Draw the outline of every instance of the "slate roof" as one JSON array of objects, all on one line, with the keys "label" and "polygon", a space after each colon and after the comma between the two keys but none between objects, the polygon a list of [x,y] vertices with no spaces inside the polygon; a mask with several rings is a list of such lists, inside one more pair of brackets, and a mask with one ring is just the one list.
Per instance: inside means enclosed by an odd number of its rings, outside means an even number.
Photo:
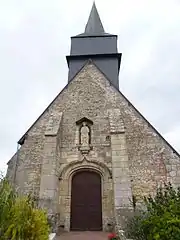
[{"label": "slate roof", "polygon": [[84,33],[80,34],[74,37],[82,37],[99,36],[103,36],[112,35],[105,32],[105,31],[99,15],[95,2],[94,2],[90,13],[88,21],[86,25]]},{"label": "slate roof", "polygon": [[83,33],[90,35],[98,34],[103,35],[105,33],[104,28],[101,21],[99,14],[96,7],[95,2],[94,2],[92,7],[88,21],[85,28],[85,32]]}]

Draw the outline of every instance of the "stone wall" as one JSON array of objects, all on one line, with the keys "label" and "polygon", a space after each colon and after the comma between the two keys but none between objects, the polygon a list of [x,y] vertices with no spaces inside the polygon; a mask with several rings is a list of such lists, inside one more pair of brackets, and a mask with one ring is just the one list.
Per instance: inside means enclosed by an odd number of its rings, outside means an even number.
[{"label": "stone wall", "polygon": [[[169,181],[178,186],[180,182],[180,168],[179,155],[171,148],[142,116],[136,110],[120,92],[114,88],[100,71],[90,61],[81,71],[57,97],[35,123],[28,132],[26,140],[19,151],[15,183],[24,193],[31,191],[40,197],[51,198],[55,203],[54,215],[58,211],[61,216],[60,222],[69,228],[70,194],[70,185],[71,174],[67,175],[66,171],[75,171],[84,158],[78,148],[78,127],[76,122],[85,117],[93,122],[92,129],[92,150],[87,154],[86,159],[83,163],[86,168],[90,167],[98,169],[104,177],[103,207],[104,219],[104,225],[115,216],[117,221],[123,225],[123,215],[127,215],[124,210],[130,211],[130,201],[133,195],[140,199],[141,195],[146,195],[155,191],[157,184],[163,181]],[[13,159],[9,162],[8,177],[13,175]],[[109,179],[108,172],[112,170],[113,178]],[[56,126],[56,133],[52,135],[53,130],[53,126]],[[50,132],[47,138],[47,125]],[[117,211],[113,211],[114,204]],[[48,169],[48,173],[44,174],[46,169]],[[68,177],[61,179],[63,175]]]}]

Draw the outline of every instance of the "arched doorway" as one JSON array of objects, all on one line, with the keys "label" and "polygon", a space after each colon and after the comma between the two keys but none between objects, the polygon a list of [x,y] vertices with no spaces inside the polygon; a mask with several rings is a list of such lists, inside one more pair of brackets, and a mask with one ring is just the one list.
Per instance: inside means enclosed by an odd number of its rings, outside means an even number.
[{"label": "arched doorway", "polygon": [[102,207],[101,184],[101,177],[98,173],[91,171],[79,171],[72,177],[71,198],[71,224],[70,229],[73,231],[101,231],[102,229]]}]

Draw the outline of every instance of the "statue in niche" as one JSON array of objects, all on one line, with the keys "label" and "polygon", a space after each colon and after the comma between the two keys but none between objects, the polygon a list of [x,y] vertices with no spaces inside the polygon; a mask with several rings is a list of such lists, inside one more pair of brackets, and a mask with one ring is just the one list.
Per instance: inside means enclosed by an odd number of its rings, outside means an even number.
[{"label": "statue in niche", "polygon": [[84,146],[89,146],[90,138],[90,130],[88,126],[87,126],[85,122],[83,122],[83,124],[80,130],[80,140],[81,146],[86,147]]}]

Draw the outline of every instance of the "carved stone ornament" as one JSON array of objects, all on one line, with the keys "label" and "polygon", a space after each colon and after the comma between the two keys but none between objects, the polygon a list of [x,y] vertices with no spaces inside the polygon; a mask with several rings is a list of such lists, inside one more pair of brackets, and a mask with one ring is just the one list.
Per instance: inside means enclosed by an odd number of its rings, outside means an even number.
[{"label": "carved stone ornament", "polygon": [[91,133],[90,129],[91,130],[87,123],[85,122],[83,122],[79,132],[80,135],[79,140],[80,140],[79,145],[79,150],[80,150],[82,154],[88,154],[89,152],[92,148],[90,144],[91,140]]},{"label": "carved stone ornament", "polygon": [[90,143],[89,139],[90,141],[90,130],[88,126],[87,126],[85,122],[83,122],[83,124],[80,130],[80,143],[82,147],[86,147],[89,146],[89,141]]}]

